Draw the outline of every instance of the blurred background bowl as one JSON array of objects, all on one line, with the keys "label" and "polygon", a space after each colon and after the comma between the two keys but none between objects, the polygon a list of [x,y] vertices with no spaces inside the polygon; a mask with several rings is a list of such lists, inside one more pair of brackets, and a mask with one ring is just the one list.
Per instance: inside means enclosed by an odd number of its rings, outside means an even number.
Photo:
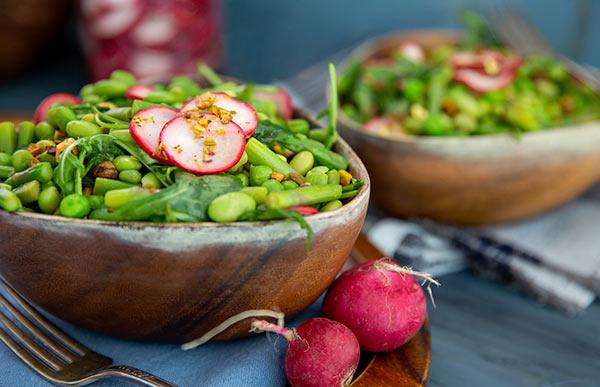
[{"label": "blurred background bowl", "polygon": [[[513,221],[545,212],[570,200],[587,190],[600,176],[600,122],[595,122],[524,134],[520,139],[508,134],[464,137],[424,137],[414,136],[388,138],[366,133],[359,124],[340,111],[340,132],[357,153],[368,169],[373,185],[372,196],[375,204],[391,214],[401,217],[425,217],[448,223],[479,225]],[[385,58],[394,49],[407,42],[416,42],[426,47],[457,42],[460,35],[452,30],[425,30],[397,33],[366,42],[351,53],[349,58]]]}]

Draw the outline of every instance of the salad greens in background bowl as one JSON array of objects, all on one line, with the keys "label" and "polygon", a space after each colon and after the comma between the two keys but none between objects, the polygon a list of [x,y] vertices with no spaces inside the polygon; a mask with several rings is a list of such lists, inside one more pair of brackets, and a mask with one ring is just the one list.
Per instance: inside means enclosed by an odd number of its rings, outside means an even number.
[{"label": "salad greens in background bowl", "polygon": [[[116,71],[110,78],[84,87],[79,96],[54,94],[41,103],[32,122],[0,123],[0,154],[2,181],[0,188],[0,223],[2,227],[0,273],[16,290],[49,313],[74,324],[128,339],[180,342],[196,339],[236,314],[249,310],[276,310],[290,317],[313,303],[332,282],[348,256],[366,215],[370,185],[366,169],[351,148],[337,137],[335,119],[326,129],[292,105],[286,91],[273,86],[249,85],[222,79],[208,68],[201,66],[202,81],[180,76],[165,83],[141,83],[126,72]],[[217,338],[230,339],[248,334],[249,319],[232,327]],[[337,110],[335,99],[328,109],[334,117]],[[336,72],[330,68],[334,85]]]},{"label": "salad greens in background bowl", "polygon": [[600,177],[600,100],[597,94],[574,78],[562,64],[551,58],[522,58],[480,31],[464,34],[451,30],[423,30],[396,33],[364,43],[351,54],[342,67],[339,85],[341,107],[339,113],[340,132],[367,166],[373,183],[373,203],[394,215],[404,217],[426,217],[449,223],[478,225],[512,221],[542,213],[566,202],[588,189]]}]

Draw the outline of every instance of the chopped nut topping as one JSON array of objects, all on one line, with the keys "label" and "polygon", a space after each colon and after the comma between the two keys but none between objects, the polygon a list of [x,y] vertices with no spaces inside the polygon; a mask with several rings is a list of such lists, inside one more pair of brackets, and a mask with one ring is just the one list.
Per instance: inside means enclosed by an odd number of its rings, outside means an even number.
[{"label": "chopped nut topping", "polygon": [[119,175],[118,171],[112,162],[108,161],[105,161],[100,163],[94,168],[93,173],[93,177],[99,177],[111,179],[118,179]]},{"label": "chopped nut topping", "polygon": [[32,143],[28,145],[27,149],[32,155],[36,156],[42,153],[44,149],[40,145],[33,143]]},{"label": "chopped nut topping", "polygon": [[34,158],[31,159],[29,163],[29,167],[31,167],[35,165],[40,163],[39,159],[38,159],[34,157]]},{"label": "chopped nut topping", "polygon": [[[55,159],[59,162],[61,153],[71,144],[76,140],[73,138],[68,138],[63,141],[56,145]],[[72,154],[76,155],[78,154],[78,150],[75,146],[72,150]]]},{"label": "chopped nut topping", "polygon": [[345,186],[351,183],[352,181],[352,175],[348,172],[344,170],[340,170],[339,172],[340,178],[340,184],[343,186]]},{"label": "chopped nut topping", "polygon": [[272,178],[280,182],[284,180],[285,176],[282,174],[278,172],[274,171],[273,173],[272,171],[271,178]]}]

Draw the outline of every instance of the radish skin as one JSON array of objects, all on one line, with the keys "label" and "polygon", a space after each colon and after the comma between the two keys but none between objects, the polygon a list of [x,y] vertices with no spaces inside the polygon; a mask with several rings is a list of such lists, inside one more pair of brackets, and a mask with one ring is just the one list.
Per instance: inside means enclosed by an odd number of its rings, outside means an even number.
[{"label": "radish skin", "polygon": [[125,96],[130,99],[135,100],[143,100],[146,96],[154,91],[154,88],[151,87],[147,85],[139,84],[131,87],[126,91]]},{"label": "radish skin", "polygon": [[135,142],[147,153],[156,160],[169,164],[168,160],[160,149],[159,144],[160,134],[165,124],[177,116],[178,112],[170,108],[163,106],[157,106],[141,110],[132,117],[130,124],[130,132]]},{"label": "radish skin", "polygon": [[36,109],[33,118],[33,122],[37,124],[38,123],[47,119],[47,111],[55,105],[60,103],[73,104],[73,105],[78,104],[81,102],[79,98],[71,94],[65,93],[56,93],[50,95],[42,100]]},{"label": "radish skin", "polygon": [[252,325],[253,331],[262,331],[273,332],[285,337],[288,342],[288,349],[285,359],[285,368],[288,381],[292,387],[348,386],[358,365],[360,357],[360,349],[358,341],[352,332],[345,326],[333,320],[318,317],[307,320],[294,329],[290,329],[263,321],[254,321]]},{"label": "radish skin", "polygon": [[426,274],[416,272],[398,265],[388,258],[364,263],[342,274],[329,288],[322,306],[322,312],[324,316],[344,324],[354,332],[363,350],[374,352],[387,352],[399,348],[410,340],[421,328],[426,318],[426,304],[425,297],[420,285],[411,274],[422,277],[434,284],[440,285]]}]

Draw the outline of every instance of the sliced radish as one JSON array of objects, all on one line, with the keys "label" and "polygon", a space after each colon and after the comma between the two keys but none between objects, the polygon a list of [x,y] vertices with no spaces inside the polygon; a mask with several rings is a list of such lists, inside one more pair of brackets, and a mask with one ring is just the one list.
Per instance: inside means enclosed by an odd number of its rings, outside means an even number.
[{"label": "sliced radish", "polygon": [[71,94],[63,93],[55,93],[43,99],[40,103],[36,109],[33,118],[34,123],[38,123],[47,119],[47,113],[49,109],[55,105],[60,103],[73,104],[78,104],[81,102],[79,98]]},{"label": "sliced radish", "polygon": [[[250,105],[244,102],[234,98],[227,94],[222,92],[214,92],[213,94],[215,98],[214,105],[218,107],[235,113],[233,116],[232,121],[238,125],[244,132],[246,137],[251,136],[254,132],[258,123],[258,117],[255,109]],[[185,103],[180,110],[182,112],[193,110],[198,108],[198,104],[201,100],[202,96],[191,99]]]},{"label": "sliced radish", "polygon": [[207,125],[203,130],[198,128],[198,121],[193,121],[181,116],[177,117],[166,123],[160,135],[160,145],[167,158],[177,166],[195,174],[209,174],[222,172],[231,168],[241,159],[245,146],[245,137],[244,132],[233,120],[224,125],[215,115],[204,113],[201,117],[207,119]]},{"label": "sliced radish", "polygon": [[425,53],[421,45],[415,42],[408,42],[403,44],[400,48],[401,55],[410,60],[416,63],[423,63],[425,60]]},{"label": "sliced radish", "polygon": [[404,131],[400,122],[399,122],[393,118],[384,116],[378,116],[372,118],[364,124],[364,130],[368,132],[379,133],[403,133]]},{"label": "sliced radish", "polygon": [[126,91],[125,96],[130,99],[135,100],[142,100],[149,94],[155,90],[151,87],[143,84],[138,84],[131,87]]},{"label": "sliced radish", "polygon": [[490,50],[485,50],[480,52],[468,51],[461,51],[452,55],[449,62],[456,68],[460,68],[483,69],[486,62],[494,60],[501,66],[505,59],[505,54],[498,51]]},{"label": "sliced radish", "polygon": [[141,110],[133,116],[130,125],[130,132],[133,138],[140,147],[153,158],[164,163],[168,163],[167,159],[160,150],[159,145],[160,134],[165,124],[177,116],[178,114],[177,110],[162,106],[157,106]]},{"label": "sliced radish", "polygon": [[293,114],[292,101],[290,96],[282,87],[278,87],[276,92],[261,90],[257,90],[254,95],[255,98],[260,101],[269,100],[273,101],[276,104],[278,113],[283,119],[288,120],[292,118]]},{"label": "sliced radish", "polygon": [[318,210],[312,207],[308,206],[296,206],[292,207],[286,208],[286,210],[293,211],[297,212],[303,216],[307,216],[317,214],[320,212]]},{"label": "sliced radish", "polygon": [[487,75],[478,70],[470,69],[460,69],[455,71],[454,76],[454,80],[465,85],[476,92],[483,93],[501,89],[509,85],[514,80],[516,73],[514,70],[501,72],[500,74],[493,76]]}]

